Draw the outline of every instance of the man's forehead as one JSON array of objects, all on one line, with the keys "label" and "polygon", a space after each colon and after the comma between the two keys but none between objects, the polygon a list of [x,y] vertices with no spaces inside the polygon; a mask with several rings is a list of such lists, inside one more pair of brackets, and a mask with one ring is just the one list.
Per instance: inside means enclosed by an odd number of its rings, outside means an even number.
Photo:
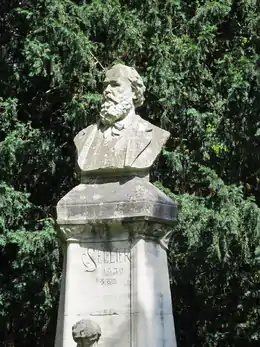
[{"label": "man's forehead", "polygon": [[105,81],[118,81],[120,80],[125,82],[128,81],[128,74],[127,67],[122,65],[118,65],[120,64],[116,65],[109,70],[108,70],[106,74]]}]

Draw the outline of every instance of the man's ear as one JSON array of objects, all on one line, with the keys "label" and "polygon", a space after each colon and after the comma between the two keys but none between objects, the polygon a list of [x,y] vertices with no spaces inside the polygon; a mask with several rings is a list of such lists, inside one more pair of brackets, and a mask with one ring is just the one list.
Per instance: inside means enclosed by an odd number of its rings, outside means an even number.
[{"label": "man's ear", "polygon": [[134,106],[136,107],[136,103],[137,99],[138,99],[136,90],[132,89],[132,98]]}]

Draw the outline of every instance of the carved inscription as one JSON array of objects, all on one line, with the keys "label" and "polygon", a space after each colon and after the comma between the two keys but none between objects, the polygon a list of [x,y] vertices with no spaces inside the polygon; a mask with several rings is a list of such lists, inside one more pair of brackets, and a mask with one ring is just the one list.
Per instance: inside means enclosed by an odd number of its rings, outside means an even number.
[{"label": "carved inscription", "polygon": [[102,285],[108,285],[117,284],[117,279],[113,278],[101,278],[97,277],[96,280],[96,282],[101,284]]},{"label": "carved inscription", "polygon": [[[115,240],[100,241],[99,240],[87,241],[83,240],[75,249],[73,260],[77,267],[78,271],[76,271],[77,280],[73,282],[75,293],[80,293],[81,301],[77,303],[77,313],[82,317],[89,317],[97,320],[100,325],[104,333],[100,342],[100,347],[112,347],[120,344],[127,347],[131,346],[126,341],[130,341],[131,325],[131,301],[132,297],[130,279],[131,281],[131,262],[132,264],[131,252],[132,244],[130,240]],[[122,330],[124,333],[124,340],[122,337]]]},{"label": "carved inscription", "polygon": [[96,249],[92,247],[87,247],[82,255],[82,261],[85,268],[85,272],[93,272],[98,269],[96,279],[96,283],[102,286],[109,286],[118,284],[119,282],[125,286],[127,286],[130,284],[130,280],[125,278],[128,272],[125,275],[124,272],[129,266],[130,262],[130,250],[127,248],[113,248],[108,250],[106,249]]},{"label": "carved inscription", "polygon": [[87,249],[85,253],[82,254],[82,259],[83,265],[84,265],[86,269],[85,272],[92,272],[96,270],[97,266],[95,259],[91,253],[89,253],[89,249]]},{"label": "carved inscription", "polygon": [[122,275],[124,271],[124,268],[108,267],[109,268],[104,268],[104,276]]}]

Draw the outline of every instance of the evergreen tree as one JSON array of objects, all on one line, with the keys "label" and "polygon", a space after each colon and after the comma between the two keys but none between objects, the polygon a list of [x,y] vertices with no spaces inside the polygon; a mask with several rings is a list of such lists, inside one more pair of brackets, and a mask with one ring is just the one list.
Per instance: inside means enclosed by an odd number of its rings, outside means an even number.
[{"label": "evergreen tree", "polygon": [[260,5],[258,0],[95,0],[91,1],[49,0],[5,0],[1,2],[0,107],[0,245],[1,251],[0,284],[0,340],[3,346],[52,346],[54,338],[61,259],[54,225],[56,204],[61,197],[79,182],[74,172],[75,154],[73,137],[84,127],[95,121],[99,111],[104,71],[117,61],[136,67],[144,79],[147,88],[145,104],[138,111],[142,117],[170,131],[171,138],[151,174],[152,180],[162,189],[180,203],[180,220],[174,231],[169,254],[173,301],[179,346],[249,346],[260,341],[258,326],[260,322],[259,291],[259,261],[260,254],[259,231],[259,184],[260,88],[259,67]]}]

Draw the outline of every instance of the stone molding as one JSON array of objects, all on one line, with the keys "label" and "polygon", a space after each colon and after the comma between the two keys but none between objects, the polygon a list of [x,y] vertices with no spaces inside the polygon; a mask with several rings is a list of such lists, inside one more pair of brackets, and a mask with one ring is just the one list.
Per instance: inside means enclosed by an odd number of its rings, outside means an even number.
[{"label": "stone molding", "polygon": [[100,183],[88,184],[80,184],[74,188],[59,201],[57,207],[57,223],[61,225],[84,224],[94,224],[119,222],[128,221],[143,220],[165,224],[174,224],[177,218],[177,204],[173,201],[161,191],[149,182],[139,177],[135,177],[125,181],[112,181]]},{"label": "stone molding", "polygon": [[148,240],[153,240],[160,243],[162,239],[165,239],[165,237],[170,235],[173,229],[173,226],[156,223],[148,221],[136,221],[134,222],[124,221],[119,223],[117,222],[93,224],[79,225],[59,225],[59,229],[58,232],[62,240],[68,242],[89,242],[94,241],[103,242],[117,240],[131,240],[143,238]]}]

